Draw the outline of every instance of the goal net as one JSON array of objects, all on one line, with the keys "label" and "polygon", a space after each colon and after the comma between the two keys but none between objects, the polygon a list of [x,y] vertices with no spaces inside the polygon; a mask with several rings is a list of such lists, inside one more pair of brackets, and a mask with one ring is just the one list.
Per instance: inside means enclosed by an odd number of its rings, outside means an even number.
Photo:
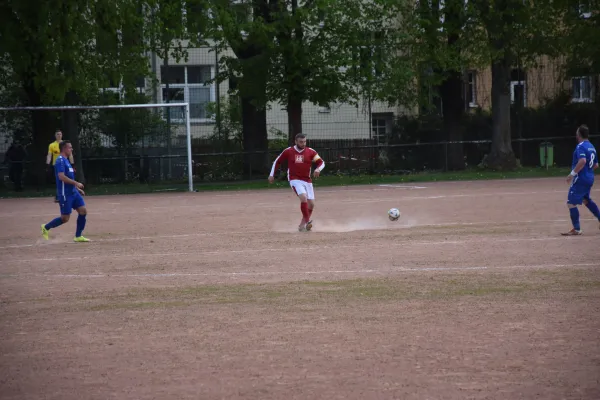
[{"label": "goal net", "polygon": [[[46,166],[50,144],[55,141],[57,129],[61,131],[63,140],[69,140],[73,145],[77,178],[91,185],[129,184],[134,185],[155,185],[166,190],[181,188],[193,191],[193,169],[190,115],[189,103],[164,103],[160,104],[131,104],[84,106],[24,107],[0,107],[0,151],[3,158],[11,145],[15,144],[26,150],[26,158],[22,161],[23,179],[30,187],[51,186],[54,178],[50,167]],[[2,174],[5,182],[9,175],[6,166]]]}]

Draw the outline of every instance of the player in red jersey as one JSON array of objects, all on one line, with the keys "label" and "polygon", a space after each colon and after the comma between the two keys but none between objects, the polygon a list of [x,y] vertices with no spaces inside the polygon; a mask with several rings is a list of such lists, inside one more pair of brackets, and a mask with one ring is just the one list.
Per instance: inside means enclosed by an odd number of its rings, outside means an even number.
[{"label": "player in red jersey", "polygon": [[282,162],[287,161],[288,165],[288,180],[292,188],[300,200],[301,204],[302,219],[298,229],[301,231],[311,231],[313,224],[311,218],[315,203],[314,191],[311,178],[311,169],[313,161],[317,166],[313,172],[312,176],[317,179],[325,166],[324,162],[320,157],[316,151],[306,146],[306,136],[302,134],[298,134],[295,138],[295,146],[285,149],[277,158],[273,164],[271,172],[268,179],[270,184],[274,182],[274,174]]}]

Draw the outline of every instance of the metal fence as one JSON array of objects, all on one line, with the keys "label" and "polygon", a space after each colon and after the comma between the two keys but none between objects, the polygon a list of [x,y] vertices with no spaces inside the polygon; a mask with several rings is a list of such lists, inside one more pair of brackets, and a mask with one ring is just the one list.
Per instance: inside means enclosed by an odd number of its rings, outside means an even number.
[{"label": "metal fence", "polygon": [[[185,123],[175,111],[160,107],[156,109],[121,109],[47,112],[40,118],[39,111],[9,111],[0,113],[0,133],[6,140],[0,140],[1,160],[12,141],[24,144],[28,154],[23,163],[22,180],[28,188],[51,188],[55,182],[52,169],[46,167],[47,146],[53,139],[55,127],[63,129],[64,139],[73,141],[75,151],[74,156],[80,179],[91,185],[134,183],[150,184],[184,182],[188,177],[187,149]],[[456,154],[460,154],[462,167],[469,168],[479,165],[491,148],[491,127],[488,117],[466,122],[463,142],[447,142],[439,117],[404,119],[388,114],[366,113],[344,105],[337,115],[331,110],[308,108],[303,118],[303,130],[307,133],[309,145],[318,151],[327,163],[326,174],[385,174],[456,169]],[[195,184],[263,178],[277,154],[287,146],[287,114],[278,111],[274,114],[267,113],[268,150],[257,153],[243,151],[241,124],[227,117],[218,125],[213,119],[191,120],[192,148],[192,172]],[[513,135],[513,149],[522,166],[570,166],[574,144],[574,122],[553,130],[534,124],[527,126],[517,119]],[[5,189],[12,187],[9,165],[3,164],[0,174]],[[41,135],[33,135],[33,126],[41,118],[50,128]],[[547,160],[541,160],[540,149],[543,143],[550,143]],[[592,142],[600,148],[599,135],[592,135]],[[546,131],[559,134],[555,136],[541,136]],[[329,118],[338,122],[326,122]]]},{"label": "metal fence", "polygon": [[[457,145],[463,147],[465,168],[476,167],[490,150],[491,142],[487,140],[456,142],[430,142],[391,144],[374,144],[366,140],[358,141],[343,146],[314,141],[308,144],[317,150],[326,161],[327,167],[323,174],[353,175],[364,174],[403,174],[427,171],[443,171],[447,169],[450,149]],[[187,173],[187,151],[185,147],[175,146],[170,149],[171,154],[166,154],[166,148],[147,147],[142,151],[132,151],[129,155],[101,156],[89,155],[82,157],[81,163],[88,185],[99,185],[115,183],[134,183],[153,184],[186,182]],[[573,137],[549,137],[530,139],[513,139],[513,147],[522,166],[529,167],[570,167],[575,144]],[[208,182],[223,182],[247,179],[264,179],[266,175],[243,175],[244,165],[248,152],[233,151],[229,152],[193,152],[193,180],[196,185]],[[4,165],[2,171],[4,190],[11,190],[14,186],[9,182],[10,170],[9,165]],[[35,167],[31,161],[25,161],[23,175],[26,189],[28,169]],[[263,154],[271,163],[281,149],[273,149]],[[45,185],[36,184],[33,189],[51,188],[53,184],[53,177],[51,174]],[[590,140],[600,149],[600,135],[593,135]]]}]

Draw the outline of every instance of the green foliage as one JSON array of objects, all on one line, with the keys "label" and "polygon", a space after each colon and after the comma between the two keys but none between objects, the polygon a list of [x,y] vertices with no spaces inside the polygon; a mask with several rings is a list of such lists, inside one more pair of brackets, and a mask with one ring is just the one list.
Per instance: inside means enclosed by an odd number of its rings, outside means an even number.
[{"label": "green foliage", "polygon": [[556,45],[560,46],[560,50],[566,57],[566,67],[564,72],[567,77],[576,76],[595,75],[600,74],[600,2],[596,0],[584,1],[556,0],[555,7],[563,11],[561,25],[563,28],[562,33]]},{"label": "green foliage", "polygon": [[[410,54],[401,52],[410,39],[405,30],[399,23],[399,15],[412,4],[405,0],[380,0],[366,3],[349,0],[328,0],[298,1],[294,0],[242,2],[233,6],[226,0],[212,0],[211,7],[215,14],[213,34],[220,48],[231,47],[236,56],[223,56],[221,60],[223,73],[218,79],[223,80],[231,76],[244,77],[245,71],[258,69],[267,74],[267,79],[259,80],[239,79],[239,91],[257,93],[257,101],[263,106],[272,101],[284,104],[291,98],[323,105],[335,102],[359,103],[369,92],[372,99],[405,104],[412,100],[411,91],[414,85],[414,62]],[[260,55],[249,58],[244,57],[246,51],[261,49]]]},{"label": "green foliage", "polygon": [[269,128],[269,137],[271,138],[269,141],[269,150],[280,151],[284,149],[288,146],[288,135],[280,130],[273,127]]},{"label": "green foliage", "polygon": [[134,0],[122,0],[117,8],[112,1],[104,0],[41,2],[8,0],[2,3],[0,11],[0,33],[2,37],[2,53],[7,59],[11,75],[26,92],[28,105],[65,104],[67,92],[76,92],[79,102],[88,103],[96,99],[98,88],[106,87],[111,79],[118,82],[122,76],[130,77],[147,74],[147,59],[144,53],[145,46],[141,37],[141,28],[143,24],[143,15],[138,11],[139,3]]},{"label": "green foliage", "polygon": [[160,58],[165,59],[171,57],[177,60],[187,59],[187,47],[207,45],[204,34],[209,20],[208,10],[205,0],[145,0],[145,6],[147,17],[144,26],[144,36],[151,50],[155,52]]},{"label": "green foliage", "polygon": [[220,98],[218,103],[212,102],[207,105],[207,117],[216,121],[211,139],[226,144],[230,143],[236,146],[241,146],[243,140],[242,133],[242,119],[240,102],[238,98],[234,96]]}]

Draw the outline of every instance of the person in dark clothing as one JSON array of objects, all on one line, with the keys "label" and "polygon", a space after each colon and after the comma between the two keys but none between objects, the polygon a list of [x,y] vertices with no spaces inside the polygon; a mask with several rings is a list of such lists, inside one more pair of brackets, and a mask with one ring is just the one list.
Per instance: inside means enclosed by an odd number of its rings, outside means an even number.
[{"label": "person in dark clothing", "polygon": [[5,155],[5,161],[9,166],[9,179],[13,182],[15,190],[19,192],[23,190],[22,183],[22,179],[24,163],[26,158],[27,154],[23,146],[19,143],[15,143],[13,142],[7,151]]}]

